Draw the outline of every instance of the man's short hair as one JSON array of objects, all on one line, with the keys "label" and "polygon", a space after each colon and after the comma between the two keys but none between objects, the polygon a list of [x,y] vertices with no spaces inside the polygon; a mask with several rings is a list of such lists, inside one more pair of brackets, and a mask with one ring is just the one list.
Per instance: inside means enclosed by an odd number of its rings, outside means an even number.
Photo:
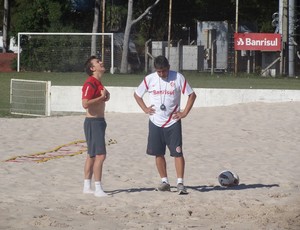
[{"label": "man's short hair", "polygon": [[154,60],[154,67],[157,69],[169,68],[170,64],[169,66],[169,62],[167,58],[161,55],[159,56],[157,56]]},{"label": "man's short hair", "polygon": [[90,76],[94,73],[91,71],[91,67],[93,67],[93,65],[91,61],[95,59],[97,59],[97,57],[95,56],[90,56],[86,62],[85,63],[85,72]]}]

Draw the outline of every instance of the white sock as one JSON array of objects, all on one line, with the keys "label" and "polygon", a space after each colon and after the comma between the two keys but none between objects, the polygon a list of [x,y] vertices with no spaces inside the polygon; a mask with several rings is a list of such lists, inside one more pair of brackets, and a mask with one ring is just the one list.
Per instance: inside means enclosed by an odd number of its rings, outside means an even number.
[{"label": "white sock", "polygon": [[94,195],[97,197],[104,197],[108,196],[103,190],[101,184],[101,182],[99,181],[95,181],[95,191]]},{"label": "white sock", "polygon": [[164,184],[164,182],[168,184],[169,184],[168,178],[167,177],[163,177],[162,179],[161,177],[161,180]]},{"label": "white sock", "polygon": [[177,184],[181,183],[182,185],[183,183],[183,178],[177,178]]},{"label": "white sock", "polygon": [[93,190],[91,188],[91,180],[90,179],[86,179],[85,178],[84,183],[83,193],[88,194],[93,193]]},{"label": "white sock", "polygon": [[85,179],[84,182],[84,189],[90,189],[91,187],[91,179]]},{"label": "white sock", "polygon": [[95,181],[95,191],[103,190],[102,189],[101,182],[99,181]]}]

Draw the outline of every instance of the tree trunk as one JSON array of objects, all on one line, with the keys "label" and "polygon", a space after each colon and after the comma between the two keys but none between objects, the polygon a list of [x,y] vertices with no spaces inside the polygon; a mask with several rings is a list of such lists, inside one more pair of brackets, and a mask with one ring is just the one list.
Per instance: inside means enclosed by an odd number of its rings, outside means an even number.
[{"label": "tree trunk", "polygon": [[123,48],[122,52],[122,56],[120,73],[127,73],[128,69],[128,57],[129,41],[130,33],[132,25],[132,14],[133,0],[128,0],[128,6],[127,19],[126,26],[124,34]]},{"label": "tree trunk", "polygon": [[[102,0],[95,0],[94,17],[92,32],[93,33],[97,33],[98,31],[99,20],[100,10],[100,1]],[[92,35],[91,46],[91,56],[96,55],[97,51],[96,53],[96,40],[97,36],[96,35]]]},{"label": "tree trunk", "polygon": [[9,44],[10,40],[8,36],[9,24],[9,10],[10,12],[9,5],[9,0],[4,0],[4,5],[3,28],[3,51],[1,52],[5,53],[8,52],[9,48]]},{"label": "tree trunk", "polygon": [[160,2],[160,0],[156,0],[156,2],[150,6],[145,10],[143,14],[140,15],[137,19],[133,20],[132,19],[133,4],[133,0],[128,0],[128,8],[127,21],[125,30],[124,35],[123,47],[122,56],[120,73],[127,73],[128,69],[128,60],[129,42],[131,29],[133,25],[139,21],[145,16],[149,13],[150,10]]}]

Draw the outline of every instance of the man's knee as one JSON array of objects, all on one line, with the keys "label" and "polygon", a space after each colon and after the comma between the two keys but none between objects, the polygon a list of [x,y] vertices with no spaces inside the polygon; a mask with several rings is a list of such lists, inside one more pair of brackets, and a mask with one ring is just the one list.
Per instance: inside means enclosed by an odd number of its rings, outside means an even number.
[{"label": "man's knee", "polygon": [[95,157],[96,160],[103,161],[106,159],[106,154],[97,154]]}]

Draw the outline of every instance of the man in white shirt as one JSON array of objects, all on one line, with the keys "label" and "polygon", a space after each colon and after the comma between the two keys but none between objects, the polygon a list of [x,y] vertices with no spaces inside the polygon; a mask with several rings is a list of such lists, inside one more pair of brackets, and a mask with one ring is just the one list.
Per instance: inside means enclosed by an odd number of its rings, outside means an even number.
[{"label": "man in white shirt", "polygon": [[[158,188],[159,191],[170,191],[170,184],[168,180],[167,167],[165,157],[166,147],[168,147],[170,154],[175,160],[175,166],[177,177],[177,190],[179,194],[187,194],[183,179],[184,177],[185,162],[182,150],[182,136],[181,119],[186,117],[193,106],[196,97],[195,93],[186,80],[183,75],[175,71],[170,70],[170,66],[168,60],[163,56],[157,56],[154,61],[155,72],[147,75],[137,88],[134,94],[135,99],[143,111],[147,114],[149,114],[149,129],[147,149],[147,154],[150,155],[155,156],[156,166],[161,179],[161,183]],[[187,95],[188,99],[184,109],[181,112],[180,105],[181,94]],[[146,105],[143,99],[143,97],[146,92],[149,94],[150,105]]]}]

